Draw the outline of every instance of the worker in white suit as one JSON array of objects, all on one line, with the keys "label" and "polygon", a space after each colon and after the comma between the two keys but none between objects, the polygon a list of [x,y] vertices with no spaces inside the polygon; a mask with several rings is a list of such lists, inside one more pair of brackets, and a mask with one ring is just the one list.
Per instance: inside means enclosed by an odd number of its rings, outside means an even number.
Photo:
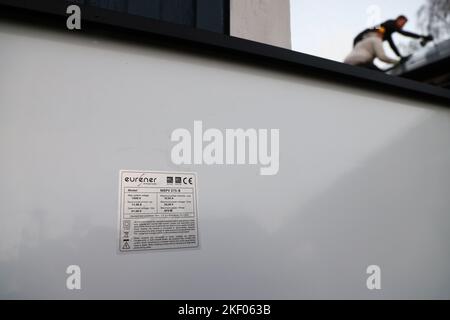
[{"label": "worker in white suit", "polygon": [[384,27],[379,27],[372,32],[368,32],[361,41],[359,41],[353,49],[351,53],[345,58],[344,63],[351,65],[360,66],[375,70],[382,71],[374,64],[374,60],[377,58],[386,63],[391,64],[396,64],[400,62],[400,60],[391,58],[387,56],[383,47],[383,39],[385,31]]}]

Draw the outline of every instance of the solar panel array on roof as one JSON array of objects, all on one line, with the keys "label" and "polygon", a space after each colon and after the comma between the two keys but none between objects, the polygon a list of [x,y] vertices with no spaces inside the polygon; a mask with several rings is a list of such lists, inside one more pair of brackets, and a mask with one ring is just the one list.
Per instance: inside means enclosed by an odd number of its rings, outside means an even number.
[{"label": "solar panel array on roof", "polygon": [[450,39],[437,43],[431,44],[413,54],[411,58],[406,62],[397,66],[388,72],[391,75],[404,77],[437,85],[446,88],[450,88]]}]

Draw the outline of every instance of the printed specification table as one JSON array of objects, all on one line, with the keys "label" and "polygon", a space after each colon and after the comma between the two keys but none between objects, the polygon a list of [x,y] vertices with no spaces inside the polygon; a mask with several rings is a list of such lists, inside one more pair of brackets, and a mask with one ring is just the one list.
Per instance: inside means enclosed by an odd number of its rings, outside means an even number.
[{"label": "printed specification table", "polygon": [[196,197],[196,175],[192,173],[171,173],[130,171],[122,170],[120,176],[120,220],[119,224],[120,234],[119,251],[124,252],[157,249],[190,248],[198,246],[198,227]]}]

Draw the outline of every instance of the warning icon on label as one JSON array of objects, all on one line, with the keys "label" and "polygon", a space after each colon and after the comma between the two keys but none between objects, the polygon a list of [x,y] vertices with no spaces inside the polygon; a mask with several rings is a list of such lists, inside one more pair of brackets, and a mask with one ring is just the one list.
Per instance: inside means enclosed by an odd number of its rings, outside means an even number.
[{"label": "warning icon on label", "polygon": [[128,241],[124,242],[122,249],[126,250],[130,249],[130,247],[128,243]]}]

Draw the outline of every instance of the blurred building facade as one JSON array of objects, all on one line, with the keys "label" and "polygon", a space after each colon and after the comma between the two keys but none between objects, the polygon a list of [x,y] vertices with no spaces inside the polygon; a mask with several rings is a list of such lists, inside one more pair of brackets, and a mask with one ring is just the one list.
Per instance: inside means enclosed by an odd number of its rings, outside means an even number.
[{"label": "blurred building facade", "polygon": [[275,1],[271,0],[230,0],[230,34],[237,37],[281,47],[291,49],[290,0],[279,0]]},{"label": "blurred building facade", "polygon": [[254,41],[281,47],[291,49],[290,0],[212,0],[73,0],[68,2],[101,8],[164,21],[229,35]]},{"label": "blurred building facade", "polygon": [[229,0],[74,0],[66,2],[77,3],[84,5],[126,13],[183,25],[220,33],[228,34],[229,30]]}]

